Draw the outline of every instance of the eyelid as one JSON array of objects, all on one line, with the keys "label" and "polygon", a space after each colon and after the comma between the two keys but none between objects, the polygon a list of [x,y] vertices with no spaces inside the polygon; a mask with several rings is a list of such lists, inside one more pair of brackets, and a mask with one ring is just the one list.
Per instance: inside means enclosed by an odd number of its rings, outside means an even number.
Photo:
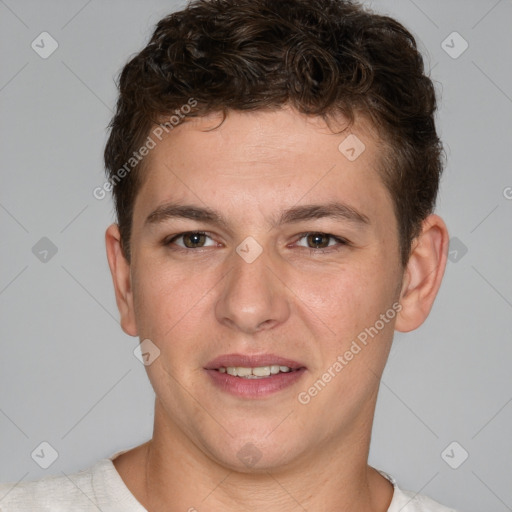
[{"label": "eyelid", "polygon": [[[304,249],[308,250],[312,253],[317,253],[321,254],[339,250],[344,247],[351,245],[350,241],[342,237],[331,234],[331,233],[319,231],[309,231],[298,234],[296,242],[310,235],[322,235],[338,242],[338,245],[330,246],[323,248],[315,248],[299,246]],[[215,242],[215,241],[209,232],[197,230],[195,231],[187,231],[176,234],[166,238],[162,242],[164,246],[168,246],[176,240],[186,235],[194,234],[197,235],[203,235]],[[193,251],[198,252],[211,246],[192,248],[183,247],[178,245],[175,250],[181,250],[187,252]]]},{"label": "eyelid", "polygon": [[307,236],[312,235],[323,235],[323,236],[331,238],[338,241],[342,243],[349,244],[348,240],[344,238],[327,232],[319,231],[308,231],[310,232],[306,232],[298,234],[298,240]]},{"label": "eyelid", "polygon": [[298,235],[297,241],[301,240],[301,239],[310,235],[321,235],[332,239],[339,243],[338,245],[328,246],[324,248],[301,247],[308,250],[312,253],[328,253],[332,251],[336,251],[341,249],[352,244],[345,238],[326,232],[318,231],[308,231],[310,232],[305,232]]},{"label": "eyelid", "polygon": [[[185,236],[186,235],[203,235],[209,238],[214,241],[210,233],[208,232],[198,230],[196,231],[187,231],[176,234],[165,238],[162,243],[166,246]],[[193,249],[185,247],[177,246],[179,250],[180,249],[187,251],[197,251],[203,249],[203,247],[197,248],[198,249]]]}]

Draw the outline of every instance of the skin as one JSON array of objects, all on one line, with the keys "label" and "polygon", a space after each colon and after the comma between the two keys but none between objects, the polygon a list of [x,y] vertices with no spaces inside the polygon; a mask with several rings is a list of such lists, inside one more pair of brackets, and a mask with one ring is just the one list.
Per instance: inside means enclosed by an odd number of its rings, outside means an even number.
[{"label": "skin", "polygon": [[[367,464],[373,418],[380,380],[390,349],[394,330],[411,331],[421,325],[430,311],[445,269],[449,235],[441,217],[431,214],[424,222],[406,269],[400,263],[398,231],[392,200],[377,171],[383,148],[370,126],[359,118],[348,132],[335,134],[320,118],[305,116],[287,107],[275,112],[231,113],[220,127],[218,115],[189,120],[176,128],[145,157],[145,177],[135,202],[130,263],[122,255],[118,226],[114,224],[106,231],[106,246],[123,330],[129,335],[152,340],[161,354],[146,370],[156,395],[153,439],[117,457],[113,463],[129,489],[148,511],[293,511],[304,510],[385,512],[394,494],[390,482]],[[203,369],[211,359],[225,353],[274,354],[296,360],[308,367],[298,383],[262,399],[245,399],[229,395],[213,385]],[[307,391],[348,348],[359,333],[371,326],[398,301],[402,309],[308,404],[298,402],[298,392]],[[272,226],[271,222],[282,210],[298,205],[323,204],[341,200],[369,218],[369,225],[328,218],[305,220],[295,224]],[[216,209],[227,219],[228,227],[179,218],[147,225],[144,220],[158,206],[170,200]],[[349,161],[337,148],[350,132],[361,139],[367,148],[354,162]],[[235,250],[250,235],[264,250],[256,260],[248,264]],[[262,457],[250,468],[236,454],[248,443],[255,445]],[[163,242],[177,234],[202,230],[209,235],[203,239],[178,239],[166,246]],[[304,232],[324,233],[349,240],[346,246],[331,238],[320,238],[320,249]],[[199,249],[187,249],[184,242],[195,243]]]}]

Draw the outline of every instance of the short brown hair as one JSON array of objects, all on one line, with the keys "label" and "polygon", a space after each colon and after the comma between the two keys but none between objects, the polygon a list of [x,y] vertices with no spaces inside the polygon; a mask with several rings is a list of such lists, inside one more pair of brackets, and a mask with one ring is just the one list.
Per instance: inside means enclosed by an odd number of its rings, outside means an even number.
[{"label": "short brown hair", "polygon": [[194,108],[186,115],[197,116],[218,112],[276,109],[288,104],[303,114],[327,117],[340,113],[352,123],[356,113],[369,119],[388,148],[382,159],[381,177],[393,199],[400,241],[401,262],[405,266],[409,258],[412,242],[421,230],[421,223],[434,209],[442,167],[442,146],[435,129],[436,96],[432,81],[425,75],[423,60],[412,34],[393,18],[376,14],[349,0],[193,0],[185,9],[168,15],[158,23],[148,45],[125,65],[119,77],[119,97],[104,155],[106,169],[113,191],[124,256],[130,261],[130,239],[134,202],[141,183],[141,165],[137,165],[120,180],[116,174],[141,146],[152,128],[194,98]]}]

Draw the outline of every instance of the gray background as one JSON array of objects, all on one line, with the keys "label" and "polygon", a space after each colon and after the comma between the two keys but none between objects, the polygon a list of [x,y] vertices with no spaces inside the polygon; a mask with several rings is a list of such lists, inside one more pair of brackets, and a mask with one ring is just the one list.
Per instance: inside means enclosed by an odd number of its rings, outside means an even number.
[{"label": "gray background", "polygon": [[[34,480],[46,475],[76,472],[115,452],[138,444],[151,437],[154,397],[143,366],[132,353],[138,342],[121,331],[104,248],[104,229],[114,219],[111,199],[95,200],[91,191],[104,183],[102,152],[116,96],[113,80],[130,55],[142,48],[159,18],[185,3],[172,1],[82,0],[55,1],[0,0],[0,125],[1,185],[0,194],[1,258],[0,272],[1,350],[0,393],[0,481]],[[429,319],[415,333],[398,334],[382,381],[370,457],[371,464],[395,476],[400,485],[468,512],[512,510],[512,382],[510,369],[512,356],[512,175],[511,170],[512,72],[512,1],[496,0],[428,2],[424,0],[384,0],[366,3],[403,21],[417,37],[441,96],[439,126],[449,158],[436,211],[445,218],[453,241],[445,279]],[[43,30],[49,32],[60,46],[48,59],[42,59],[30,46]],[[43,470],[31,455],[46,440],[58,453],[58,459]],[[48,241],[34,247],[45,236],[59,249],[55,255],[41,253]],[[455,59],[464,42],[457,36],[445,39],[456,30],[470,46]]]}]

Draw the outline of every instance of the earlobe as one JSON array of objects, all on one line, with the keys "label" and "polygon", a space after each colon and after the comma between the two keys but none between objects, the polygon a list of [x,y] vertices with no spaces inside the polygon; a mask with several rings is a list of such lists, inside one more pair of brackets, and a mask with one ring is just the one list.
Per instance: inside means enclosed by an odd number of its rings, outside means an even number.
[{"label": "earlobe", "polygon": [[402,332],[407,332],[418,328],[426,319],[431,310],[435,298],[439,290],[446,266],[449,240],[448,232],[444,222],[438,215],[432,214],[423,221],[421,234],[414,240],[410,258],[405,269],[400,298],[402,309],[397,318],[395,329]]},{"label": "earlobe", "polygon": [[120,321],[122,329],[130,336],[137,336],[137,330],[134,311],[130,266],[123,253],[121,246],[121,239],[118,224],[113,224],[106,229],[105,238],[107,257],[113,281],[117,306],[120,313]]}]

